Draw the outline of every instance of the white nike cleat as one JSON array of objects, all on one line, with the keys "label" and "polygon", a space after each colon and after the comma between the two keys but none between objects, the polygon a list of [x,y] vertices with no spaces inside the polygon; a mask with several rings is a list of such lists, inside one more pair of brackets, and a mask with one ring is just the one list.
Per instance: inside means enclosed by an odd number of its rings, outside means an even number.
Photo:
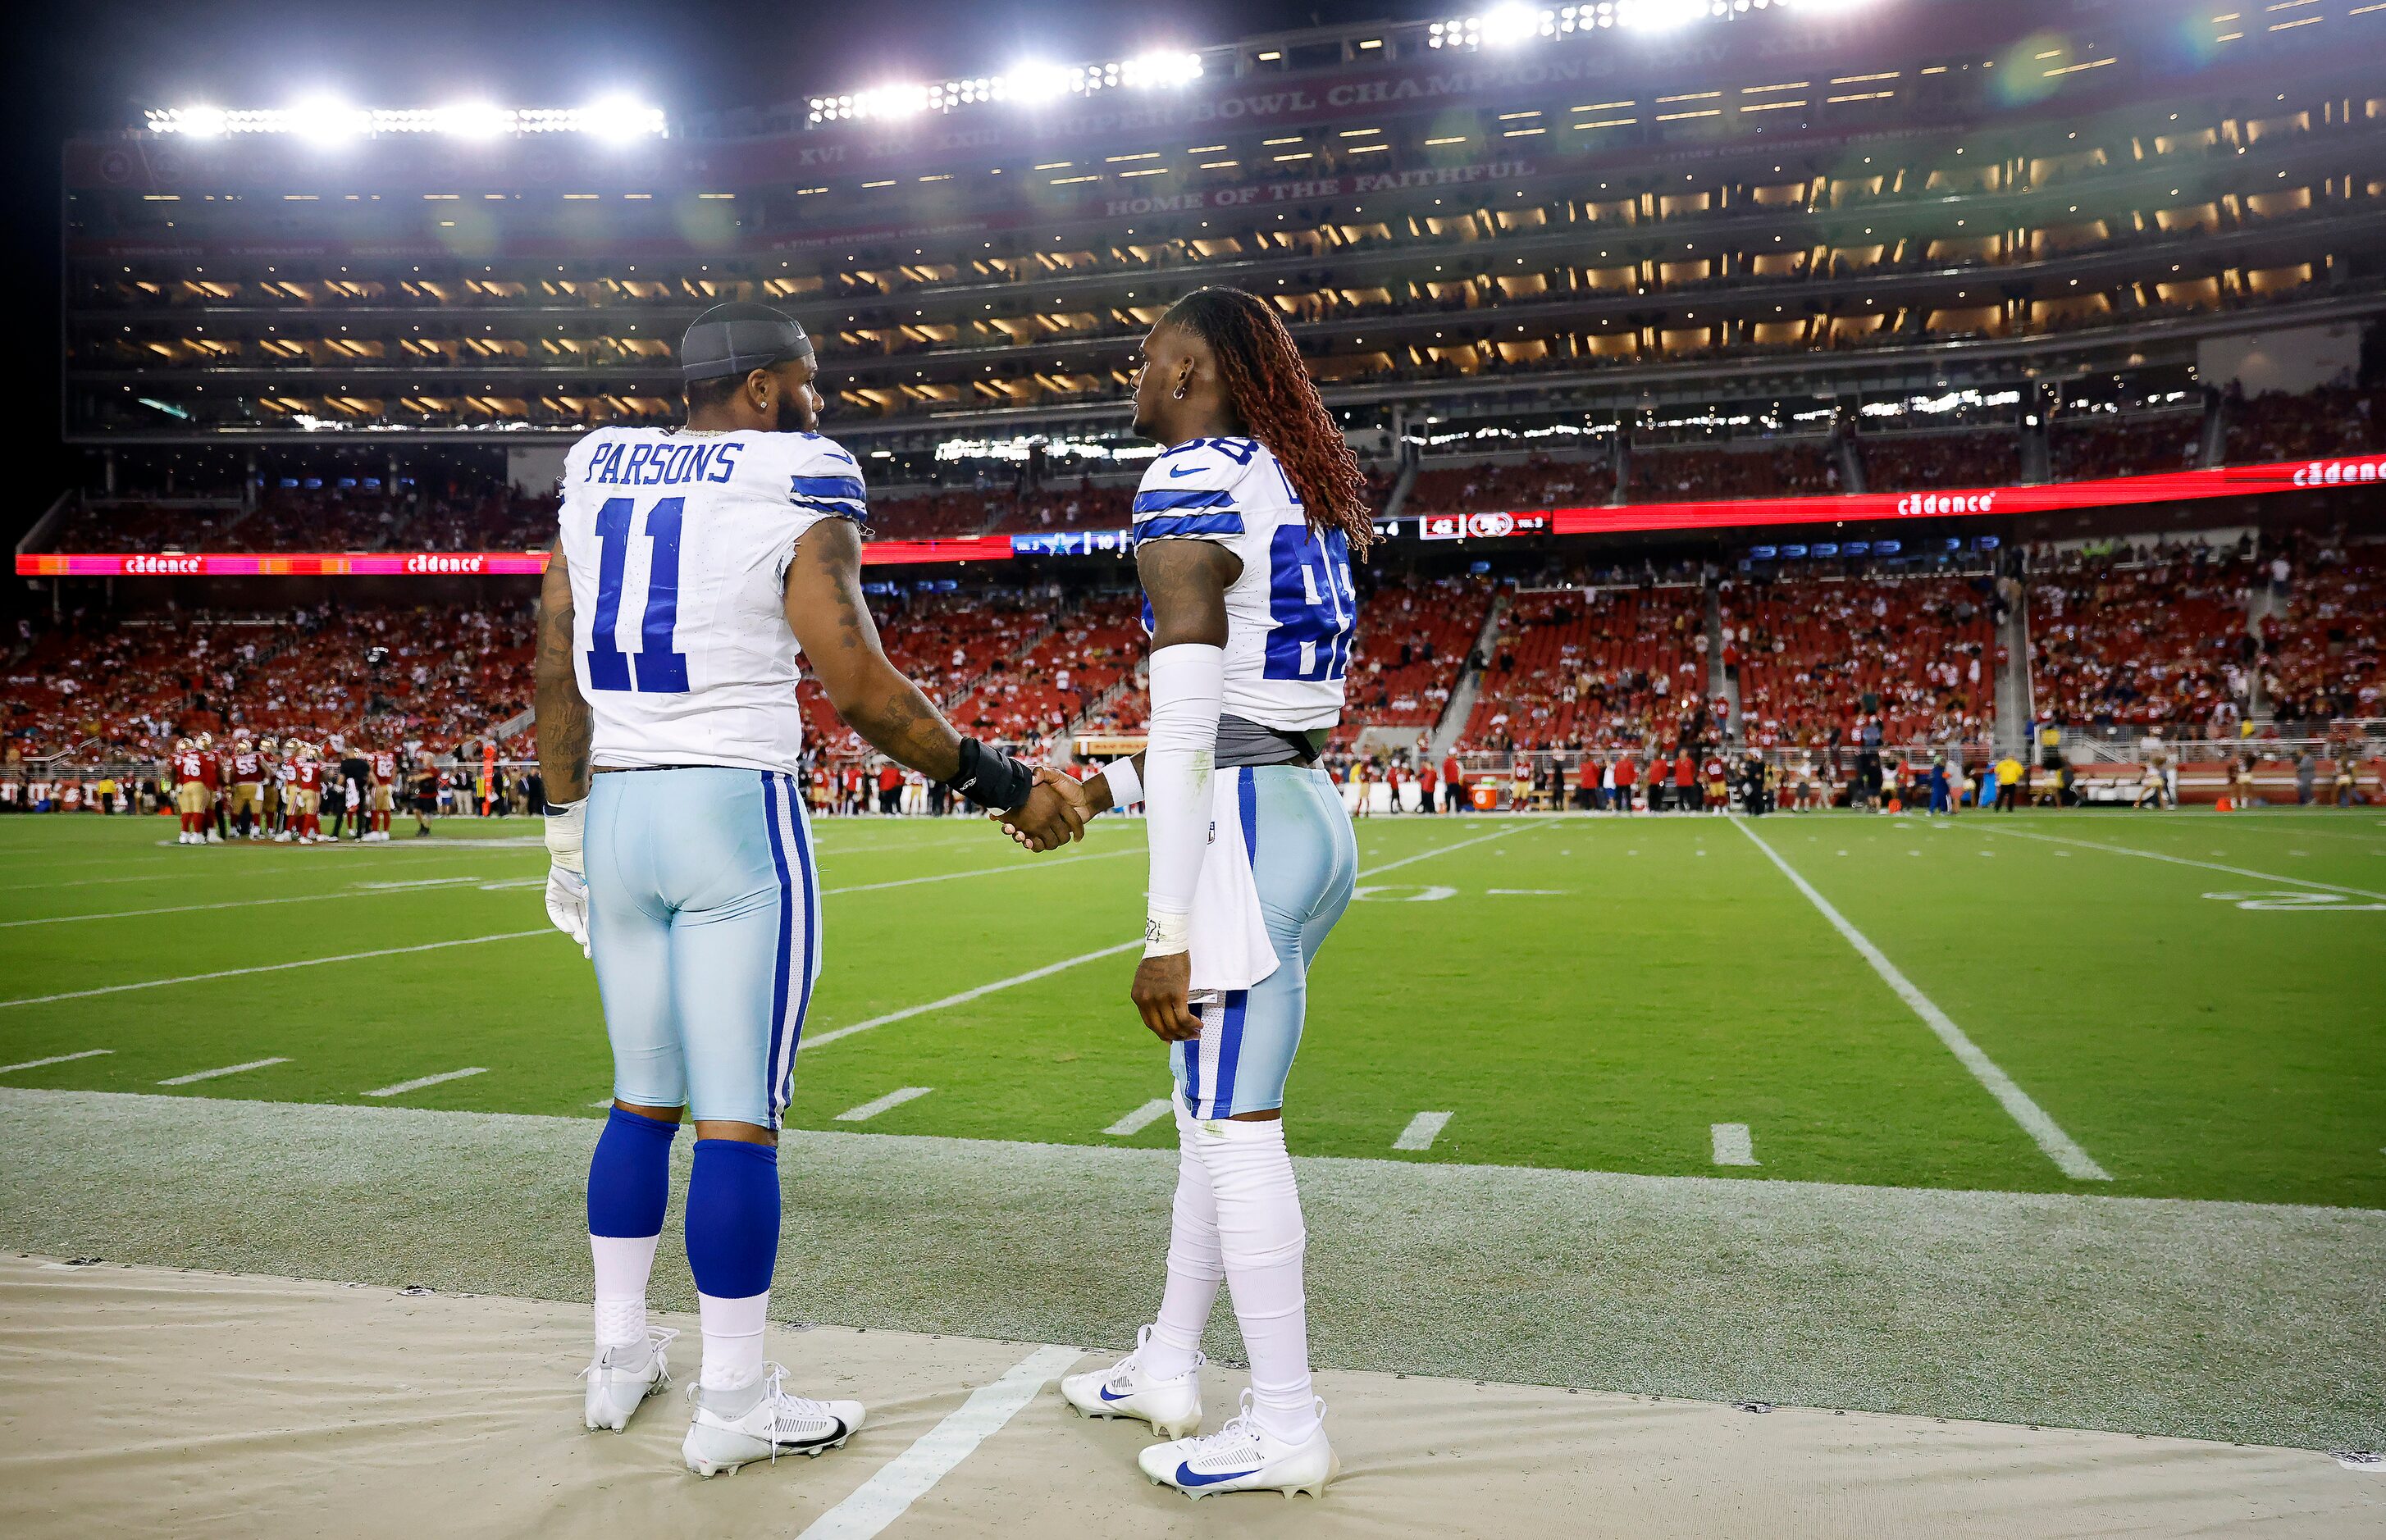
[{"label": "white nike cleat", "polygon": [[1139,1467],[1153,1484],[1171,1486],[1196,1499],[1216,1493],[1266,1490],[1282,1492],[1287,1499],[1303,1491],[1320,1498],[1329,1483],[1337,1477],[1341,1469],[1322,1425],[1304,1442],[1292,1446],[1260,1430],[1251,1418],[1250,1392],[1244,1392],[1239,1414],[1214,1434],[1148,1446],[1138,1457]]},{"label": "white nike cleat", "polygon": [[1139,1358],[1152,1328],[1148,1324],[1138,1330],[1137,1349],[1107,1368],[1066,1376],[1060,1383],[1063,1396],[1081,1416],[1100,1419],[1143,1420],[1165,1438],[1181,1440],[1197,1432],[1201,1422],[1199,1371],[1205,1359],[1197,1352],[1194,1367],[1175,1378],[1159,1381],[1143,1370]]},{"label": "white nike cleat", "polygon": [[211,830],[205,834],[204,844],[218,845],[223,843],[221,834],[218,832]]},{"label": "white nike cleat", "polygon": [[[813,1457],[841,1446],[863,1425],[864,1407],[850,1400],[818,1401],[786,1393],[783,1386],[785,1369],[769,1363],[767,1378],[758,1386],[729,1393],[690,1387],[696,1409],[682,1451],[687,1467],[705,1478],[755,1461],[798,1454]],[[717,1409],[719,1401],[747,1395],[756,1396],[744,1411],[733,1414]]]},{"label": "white nike cleat", "polygon": [[672,1383],[665,1350],[679,1333],[670,1328],[649,1327],[643,1350],[639,1345],[602,1346],[582,1377],[587,1382],[584,1401],[585,1425],[591,1430],[622,1431],[641,1403]]}]

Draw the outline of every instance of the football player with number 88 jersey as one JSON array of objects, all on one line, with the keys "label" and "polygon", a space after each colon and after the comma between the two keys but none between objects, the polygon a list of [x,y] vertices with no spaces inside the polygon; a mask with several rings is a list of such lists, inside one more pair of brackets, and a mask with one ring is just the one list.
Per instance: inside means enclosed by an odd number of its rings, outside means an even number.
[{"label": "football player with number 88 jersey", "polygon": [[672,1144],[684,1113],[697,1123],[685,1233],[705,1343],[684,1461],[704,1476],[754,1460],[838,1447],[862,1422],[860,1404],[797,1396],[761,1354],[781,1214],[775,1141],[822,948],[818,882],[797,775],[803,747],[797,659],[804,657],[842,718],[883,754],[1064,844],[1083,824],[1025,765],[960,734],[885,658],[858,582],[865,490],[855,459],[816,431],[815,356],[800,326],[773,309],[743,304],[714,307],[690,326],[680,350],[690,419],[685,429],[597,429],[568,453],[557,545],[542,587],[535,670],[538,756],[547,791],[548,913],[593,958],[615,1064],[614,1106],[591,1159],[586,1199],[598,1340],[584,1401],[587,1426],[618,1429],[669,1378],[663,1350],[672,1333],[647,1326],[645,1293],[667,1204]]},{"label": "football player with number 88 jersey", "polygon": [[[1169,1439],[1141,1452],[1143,1473],[1193,1496],[1257,1490],[1322,1494],[1338,1469],[1312,1387],[1306,1349],[1303,1221],[1281,1122],[1286,1085],[1304,1022],[1309,968],[1352,895],[1357,857],[1350,815],[1317,757],[1340,715],[1357,610],[1349,560],[1375,533],[1367,485],[1274,307],[1238,290],[1201,289],[1173,305],[1145,340],[1135,431],[1163,444],[1135,498],[1133,537],[1152,639],[1149,745],[1085,786],[1088,812],[1144,802],[1150,850],[1145,949],[1130,995],[1147,1027],[1170,1045],[1181,1154],[1164,1291],[1157,1317],[1124,1360],[1063,1380],[1063,1396],[1087,1415],[1143,1419]],[[1240,1414],[1200,1436],[1199,1342],[1222,1281],[1228,1287],[1247,1349],[1252,1383]]]}]

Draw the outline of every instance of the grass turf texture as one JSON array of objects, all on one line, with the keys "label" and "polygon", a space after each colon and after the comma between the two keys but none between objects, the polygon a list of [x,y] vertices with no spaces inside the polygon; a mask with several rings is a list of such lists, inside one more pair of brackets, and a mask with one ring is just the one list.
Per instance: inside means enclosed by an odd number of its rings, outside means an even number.
[{"label": "grass turf texture", "polygon": [[[2370,811],[1968,817],[1951,822],[1838,815],[1773,818],[1752,826],[2114,1177],[2085,1184],[2065,1175],[1739,828],[1721,819],[1377,819],[1360,825],[1363,891],[1313,972],[1309,1033],[1294,1071],[1287,1132],[1299,1154],[1868,1184],[2386,1207],[2386,819]],[[6,1085],[381,1106],[364,1092],[468,1067],[487,1071],[391,1098],[406,1107],[592,1116],[610,1075],[589,967],[560,937],[533,936],[0,1008],[0,1065],[105,1047],[110,1054],[7,1073]],[[370,847],[173,846],[168,820],[0,820],[0,996],[9,1001],[535,930],[542,923],[534,824],[446,822],[436,837]],[[1066,858],[1028,858],[970,820],[827,820],[819,826],[828,951],[809,1029],[815,1036],[1116,945],[1133,933],[1143,874],[1139,824],[1105,820]],[[1165,1119],[1125,1139],[1101,1131],[1167,1087],[1162,1056],[1123,1001],[1132,957],[1125,952],[817,1046],[798,1059],[792,1125],[837,1130],[836,1114],[905,1085],[934,1089],[861,1125],[871,1132],[1162,1148],[1174,1140]],[[1713,1124],[1748,1124],[1760,1167],[1713,1166]],[[1419,1110],[1454,1114],[1429,1151],[1395,1153],[1393,1140]],[[158,1081],[272,1057],[288,1062],[173,1088]]]}]

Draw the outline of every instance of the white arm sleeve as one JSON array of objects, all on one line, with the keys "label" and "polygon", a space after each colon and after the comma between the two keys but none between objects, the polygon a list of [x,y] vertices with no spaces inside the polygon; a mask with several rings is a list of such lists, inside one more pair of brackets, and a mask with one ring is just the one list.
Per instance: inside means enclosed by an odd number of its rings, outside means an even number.
[{"label": "white arm sleeve", "polygon": [[1202,644],[1179,644],[1153,651],[1149,667],[1151,711],[1143,783],[1150,858],[1145,956],[1169,955],[1188,950],[1190,911],[1206,847],[1212,814],[1212,781],[1219,720],[1223,706],[1224,658],[1223,647]]}]

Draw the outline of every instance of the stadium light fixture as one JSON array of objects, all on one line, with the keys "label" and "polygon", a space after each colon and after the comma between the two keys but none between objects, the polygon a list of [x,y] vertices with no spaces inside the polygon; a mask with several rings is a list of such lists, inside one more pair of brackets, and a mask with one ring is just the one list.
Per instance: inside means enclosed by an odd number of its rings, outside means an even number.
[{"label": "stadium light fixture", "polygon": [[1202,76],[1201,56],[1192,52],[1155,51],[1127,60],[1067,67],[1032,61],[1000,75],[953,80],[923,86],[894,86],[809,98],[809,125],[815,126],[844,120],[904,119],[923,112],[943,113],[994,101],[1012,101],[1031,105],[1071,94],[1086,95],[1118,88],[1156,89],[1181,86]]},{"label": "stadium light fixture", "polygon": [[608,98],[583,108],[505,108],[481,104],[464,104],[439,108],[362,109],[329,97],[317,97],[280,109],[225,109],[209,106],[148,109],[144,116],[149,132],[194,137],[257,133],[287,134],[333,144],[358,137],[435,132],[467,138],[488,139],[511,134],[584,132],[598,138],[619,140],[662,136],[668,131],[664,112],[623,97]]}]

